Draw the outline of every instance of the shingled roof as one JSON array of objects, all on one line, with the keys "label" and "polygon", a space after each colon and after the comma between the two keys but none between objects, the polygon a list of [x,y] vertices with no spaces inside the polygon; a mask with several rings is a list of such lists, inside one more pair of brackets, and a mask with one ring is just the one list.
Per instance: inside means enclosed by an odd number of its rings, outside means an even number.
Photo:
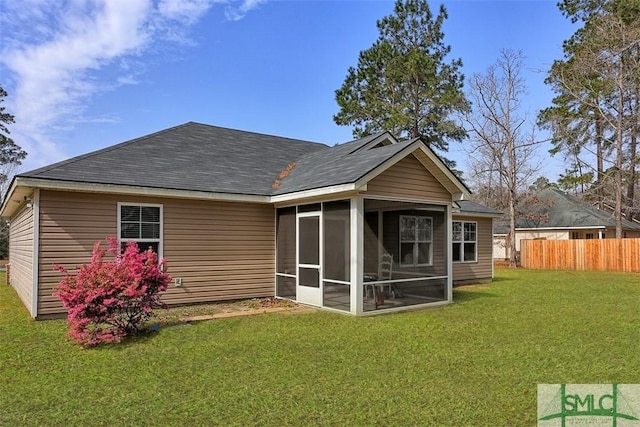
[{"label": "shingled roof", "polygon": [[[532,213],[544,215],[545,219],[534,220],[525,218],[516,218],[516,229],[550,228],[554,229],[591,228],[615,228],[615,219],[612,214],[584,203],[560,190],[553,188],[547,188],[537,193],[537,198],[541,201],[531,207]],[[495,234],[508,234],[509,218],[496,222]],[[622,229],[640,231],[640,225],[627,220],[622,219]]]},{"label": "shingled roof", "polygon": [[503,213],[470,200],[461,200],[454,203],[454,209],[457,204],[461,213],[475,214],[479,214],[493,216],[498,217],[503,216]]},{"label": "shingled roof", "polygon": [[411,148],[411,144],[407,141],[384,146],[372,150],[358,151],[357,146],[362,146],[361,141],[353,141],[360,144],[343,144],[343,146],[335,146],[328,150],[315,152],[300,159],[288,178],[283,181],[281,186],[273,193],[277,195],[319,188],[348,183],[353,183],[392,157],[404,150]]},{"label": "shingled roof", "polygon": [[328,150],[328,145],[313,142],[223,128],[199,123],[190,122],[184,124],[28,172],[17,175],[23,177],[102,184],[109,184],[196,191],[253,195],[270,195],[273,190],[272,185],[279,172],[289,164],[312,152]]},{"label": "shingled roof", "polygon": [[94,189],[98,186],[128,186],[130,192],[151,190],[157,191],[182,191],[208,193],[217,197],[222,194],[232,199],[239,197],[257,197],[259,202],[273,196],[288,197],[299,192],[343,185],[359,185],[375,174],[377,169],[387,162],[391,164],[418,149],[431,156],[435,166],[447,171],[444,175],[450,182],[450,187],[460,189],[461,194],[468,194],[468,190],[419,139],[399,141],[387,131],[331,147],[325,144],[218,127],[199,123],[190,122],[18,175],[14,182],[18,187],[41,186],[73,188],[77,183]]}]

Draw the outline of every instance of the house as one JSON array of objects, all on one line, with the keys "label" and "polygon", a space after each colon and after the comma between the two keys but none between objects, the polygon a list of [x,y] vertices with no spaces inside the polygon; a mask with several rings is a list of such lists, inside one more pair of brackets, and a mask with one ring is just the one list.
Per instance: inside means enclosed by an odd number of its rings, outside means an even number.
[{"label": "house", "polygon": [[[63,307],[51,294],[62,276],[51,268],[56,263],[71,269],[89,261],[93,244],[111,235],[123,241],[135,241],[143,248],[151,247],[166,259],[174,282],[162,297],[170,305],[270,296],[292,299],[304,304],[361,315],[451,302],[453,282],[490,280],[493,274],[491,254],[492,222],[497,213],[468,200],[469,190],[420,139],[401,141],[386,132],[334,146],[223,128],[191,122],[15,176],[1,206],[1,215],[10,220],[10,283],[35,319],[63,315]],[[392,258],[390,279],[381,280],[379,258],[386,253]]]},{"label": "house", "polygon": [[[520,241],[524,239],[543,239],[556,240],[579,239],[599,239],[615,237],[615,221],[613,213],[601,210],[580,201],[560,190],[550,187],[537,192],[534,202],[529,204],[529,214],[519,216],[516,220],[516,251],[520,251]],[[506,237],[509,231],[509,218],[497,220],[494,231],[494,259],[505,259],[509,258],[506,246]],[[622,221],[623,237],[640,237],[640,224],[623,219]]]}]

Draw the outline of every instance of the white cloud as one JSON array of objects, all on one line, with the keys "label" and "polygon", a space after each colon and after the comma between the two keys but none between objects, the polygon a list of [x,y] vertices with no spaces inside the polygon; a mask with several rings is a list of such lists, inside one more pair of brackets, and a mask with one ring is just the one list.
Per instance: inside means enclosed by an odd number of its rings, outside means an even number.
[{"label": "white cloud", "polygon": [[[156,42],[186,42],[186,30],[205,14],[213,3],[203,0],[26,0],[14,2],[0,0],[0,24],[3,28],[0,41],[1,84],[8,90],[7,108],[17,119],[11,130],[13,139],[29,153],[26,165],[33,167],[59,160],[65,155],[52,136],[56,130],[71,128],[79,122],[109,121],[113,119],[84,117],[85,106],[98,95],[122,85],[138,84],[141,80],[140,69],[144,70],[144,64],[133,69],[129,64],[144,61],[143,55],[153,49]],[[109,66],[117,71],[105,81],[100,71],[104,71]]]},{"label": "white cloud", "polygon": [[148,14],[149,5],[142,1],[119,2],[110,1],[100,7],[95,8],[83,8],[82,12],[68,15],[66,21],[57,23],[62,30],[53,38],[39,44],[29,44],[3,53],[3,62],[14,74],[16,82],[14,108],[14,115],[18,116],[22,125],[32,129],[41,129],[67,114],[77,113],[82,101],[97,91],[96,84],[88,78],[92,70],[96,70],[118,56],[131,54],[145,44],[149,35],[144,30],[143,25]]},{"label": "white cloud", "polygon": [[198,20],[201,16],[207,12],[211,4],[210,0],[160,0],[158,7],[158,11],[165,17],[187,23],[192,23]]},{"label": "white cloud", "polygon": [[[225,11],[225,16],[228,20],[233,21],[237,21],[245,17],[247,13],[258,7],[260,4],[265,2],[265,0],[242,0],[239,2],[235,2],[236,1],[229,2],[227,7]],[[240,2],[240,5],[236,4]]]}]

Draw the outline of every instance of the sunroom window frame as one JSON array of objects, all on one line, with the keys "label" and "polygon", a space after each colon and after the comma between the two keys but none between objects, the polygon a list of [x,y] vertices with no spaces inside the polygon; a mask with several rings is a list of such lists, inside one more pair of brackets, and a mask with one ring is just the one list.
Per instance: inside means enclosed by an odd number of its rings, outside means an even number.
[{"label": "sunroom window frame", "polygon": [[[478,221],[452,220],[452,263],[478,263]],[[475,240],[466,240],[465,235],[465,229],[464,225],[468,223],[475,225]],[[464,256],[465,252],[464,248],[467,243],[471,244],[472,242],[474,245],[474,260],[466,260]],[[461,223],[461,240],[455,240],[454,235],[454,223]],[[460,244],[460,250],[461,260],[453,260],[453,256],[454,252],[453,247],[456,244]]]},{"label": "sunroom window frame", "polygon": [[[135,241],[136,243],[143,242],[158,242],[158,260],[162,259],[164,250],[163,246],[164,236],[163,229],[164,231],[164,213],[163,204],[162,204],[131,202],[117,202],[117,236],[119,244],[122,248],[122,244],[131,241]],[[159,208],[159,238],[122,238],[122,206],[145,207],[150,207]]]},{"label": "sunroom window frame", "polygon": [[[400,267],[414,267],[433,266],[433,217],[427,215],[405,214],[400,214],[398,218],[398,255]],[[402,244],[411,242],[402,240],[402,231],[401,229],[403,218],[414,218],[416,230],[414,234],[413,249],[413,263],[405,263],[402,254]],[[429,219],[430,235],[430,240],[420,240],[418,234],[417,226],[419,218]],[[427,263],[419,263],[419,245],[422,243],[429,243],[429,259]]]}]

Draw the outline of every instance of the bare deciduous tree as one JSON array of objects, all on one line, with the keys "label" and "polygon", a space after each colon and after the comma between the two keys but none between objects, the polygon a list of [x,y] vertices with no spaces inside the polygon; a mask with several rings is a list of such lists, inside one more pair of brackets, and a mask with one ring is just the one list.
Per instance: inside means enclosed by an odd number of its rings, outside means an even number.
[{"label": "bare deciduous tree", "polygon": [[475,178],[498,179],[497,185],[503,189],[506,194],[506,206],[510,219],[510,232],[508,238],[508,245],[510,256],[510,266],[516,267],[515,227],[516,211],[519,195],[528,185],[540,167],[536,159],[536,150],[541,141],[536,141],[536,128],[534,123],[530,122],[520,103],[527,90],[522,75],[524,57],[522,53],[503,49],[499,58],[484,74],[474,74],[470,80],[468,97],[472,103],[472,111],[464,116],[464,121],[471,140],[469,153],[474,166]]}]

